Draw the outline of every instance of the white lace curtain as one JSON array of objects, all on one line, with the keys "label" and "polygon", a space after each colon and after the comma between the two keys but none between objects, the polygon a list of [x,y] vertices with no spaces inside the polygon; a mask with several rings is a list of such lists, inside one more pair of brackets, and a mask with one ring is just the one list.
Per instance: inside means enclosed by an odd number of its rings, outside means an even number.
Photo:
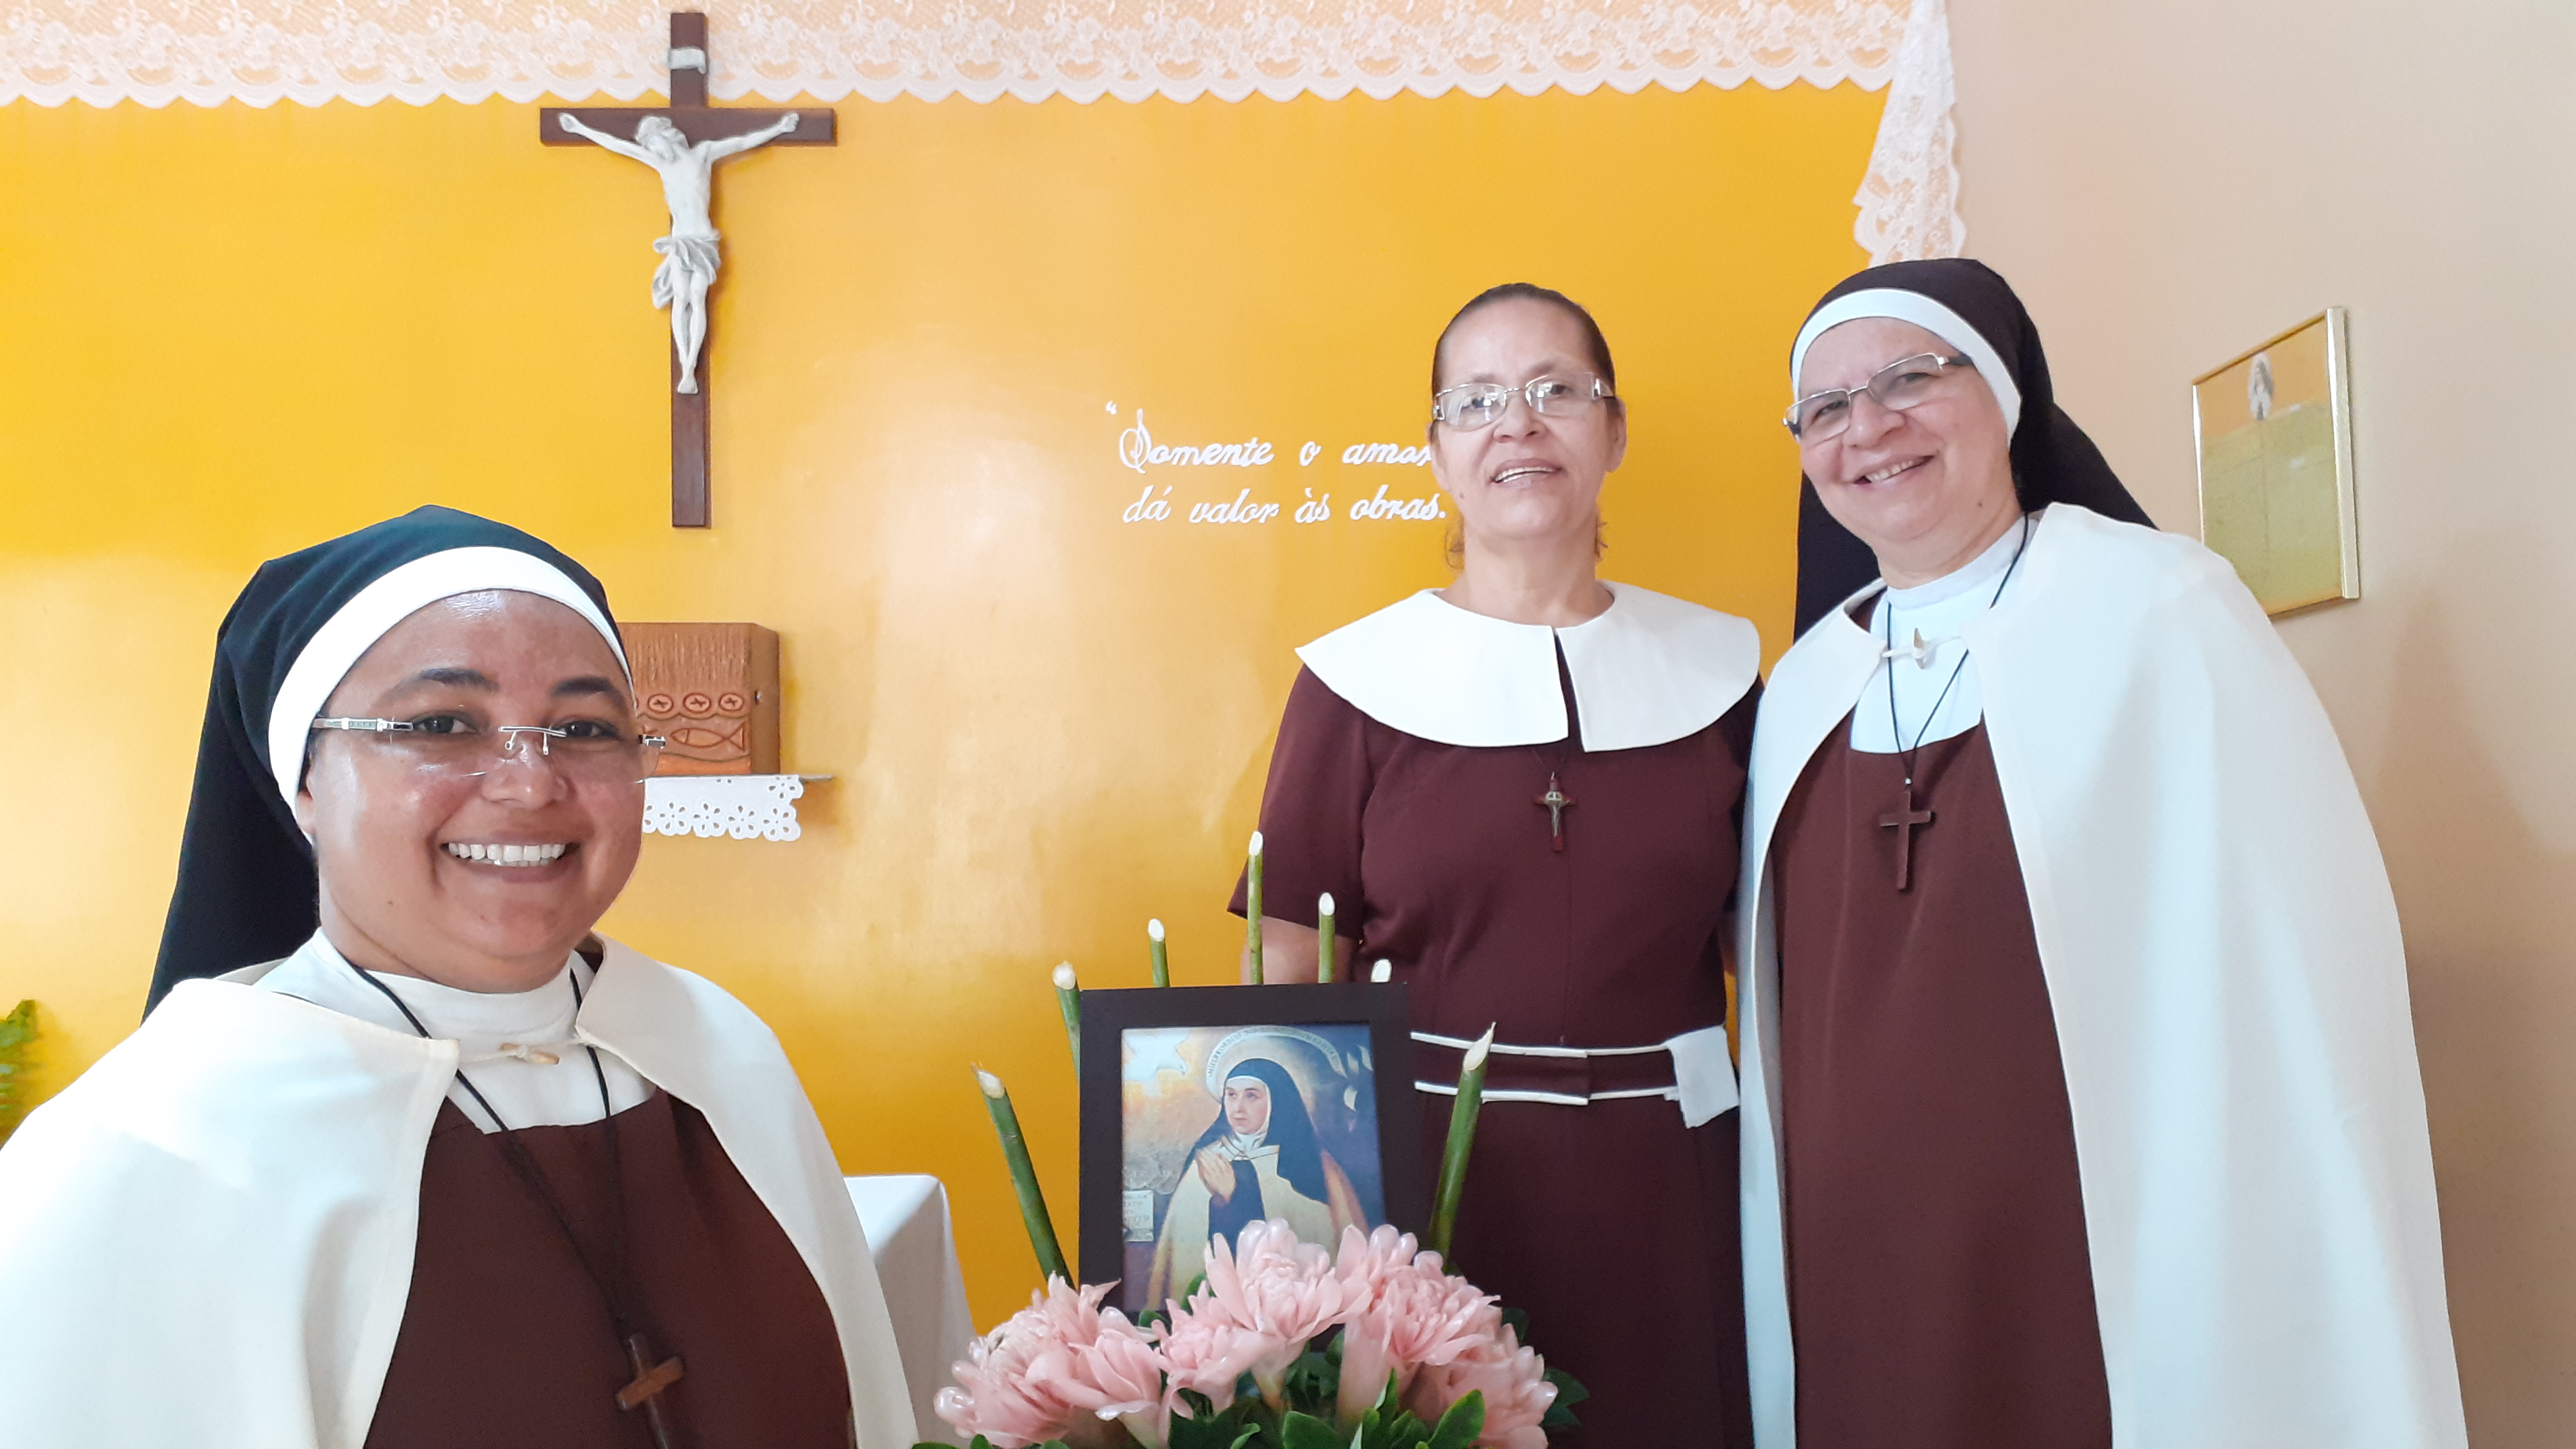
[{"label": "white lace curtain", "polygon": [[1957,254],[1964,231],[1956,212],[1950,52],[1943,0],[1483,0],[1305,0],[799,0],[232,0],[11,0],[0,12],[0,102],[298,103],[615,97],[626,101],[665,85],[666,10],[694,4],[710,13],[711,91],[717,98],[1026,99],[1122,100],[1421,94],[1567,89],[1810,84],[1890,88],[1885,117],[1859,195],[1858,239],[1878,261]]}]

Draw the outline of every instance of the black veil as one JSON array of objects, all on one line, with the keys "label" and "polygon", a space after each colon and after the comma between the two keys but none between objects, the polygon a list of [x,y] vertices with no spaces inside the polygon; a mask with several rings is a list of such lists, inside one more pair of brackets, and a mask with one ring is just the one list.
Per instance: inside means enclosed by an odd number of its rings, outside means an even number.
[{"label": "black veil", "polygon": [[567,576],[614,626],[603,588],[580,564],[519,529],[456,510],[430,506],[268,562],[258,570],[218,627],[212,678],[177,874],[146,1010],[183,979],[206,977],[292,954],[317,928],[317,880],[310,850],[279,790],[269,757],[269,715],[291,668],[312,638],[369,584],[407,563],[459,548],[500,548],[530,555]]},{"label": "black veil", "polygon": [[[1233,1062],[1225,1071],[1226,1078],[1241,1076],[1257,1078],[1270,1088],[1272,1111],[1264,1143],[1278,1149],[1278,1174],[1301,1194],[1318,1202],[1330,1202],[1320,1146],[1301,1088],[1283,1065],[1264,1057],[1242,1057]],[[1233,1135],[1221,1106],[1219,1116],[1189,1149],[1189,1158],[1194,1160],[1200,1151]]]}]

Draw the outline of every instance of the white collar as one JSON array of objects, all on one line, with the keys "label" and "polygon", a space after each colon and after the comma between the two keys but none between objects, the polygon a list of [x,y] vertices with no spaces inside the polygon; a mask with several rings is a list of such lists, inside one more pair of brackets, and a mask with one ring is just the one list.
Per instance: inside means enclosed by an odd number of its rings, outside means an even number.
[{"label": "white collar", "polygon": [[1556,666],[1560,647],[1571,677],[1585,750],[1637,749],[1681,739],[1709,726],[1742,699],[1757,677],[1760,661],[1759,632],[1745,619],[1633,586],[1609,582],[1613,605],[1590,622],[1564,628],[1514,623],[1470,612],[1426,589],[1298,649],[1299,658],[1333,692],[1371,718],[1402,732],[1439,743],[1478,748],[1552,743],[1571,734]]},{"label": "white collar", "polygon": [[[461,1042],[471,1054],[501,1042],[564,1042],[572,1039],[576,1012],[575,994],[559,974],[530,992],[478,993],[419,978],[371,971],[368,976],[389,988],[418,1016],[433,1038]],[[412,1027],[384,995],[373,988],[319,930],[298,951],[260,978],[258,987],[291,995],[392,1030],[409,1033]],[[587,978],[586,963],[576,954],[568,959],[567,969]]]},{"label": "white collar", "polygon": [[[1889,588],[1883,596],[1887,605],[1909,614],[1931,608],[1996,582],[2023,550],[2029,533],[2036,530],[2036,521],[2026,516],[2009,528],[1975,558],[1940,577],[1906,588]],[[1978,609],[1991,602],[1988,598]]]}]

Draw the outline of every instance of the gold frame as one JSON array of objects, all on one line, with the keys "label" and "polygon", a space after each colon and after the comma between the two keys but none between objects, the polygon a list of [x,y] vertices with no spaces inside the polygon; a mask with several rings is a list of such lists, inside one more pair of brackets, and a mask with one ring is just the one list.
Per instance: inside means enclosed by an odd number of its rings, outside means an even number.
[{"label": "gold frame", "polygon": [[[2357,531],[2347,308],[2330,307],[2192,379],[2194,448],[2201,538],[2206,544],[2230,559],[2269,615],[2280,616],[2325,604],[2362,597]],[[2315,590],[2264,598],[2256,574],[2248,574],[2248,565],[2210,537],[2211,440],[2207,432],[2204,387],[2320,324],[2324,325],[2327,398],[2330,412],[2340,559],[2337,582],[2330,590]]]}]

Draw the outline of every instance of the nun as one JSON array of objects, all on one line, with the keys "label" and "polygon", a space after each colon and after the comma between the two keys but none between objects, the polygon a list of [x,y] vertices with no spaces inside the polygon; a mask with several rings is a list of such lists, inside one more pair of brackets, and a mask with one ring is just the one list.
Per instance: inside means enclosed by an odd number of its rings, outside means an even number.
[{"label": "nun", "polygon": [[0,1154],[0,1386],[12,1444],[253,1449],[541,1444],[558,1449],[909,1445],[915,1425],[871,1256],[822,1128],[776,1038],[749,1009],[708,981],[591,934],[635,867],[657,740],[638,733],[631,680],[603,589],[583,568],[532,536],[458,511],[426,508],[263,565],[223,622],[175,893],[145,1023],[26,1123]]},{"label": "nun", "polygon": [[1243,1057],[1225,1067],[1219,1115],[1192,1145],[1166,1212],[1143,1302],[1156,1305],[1181,1297],[1203,1270],[1206,1247],[1214,1237],[1233,1245],[1244,1227],[1270,1219],[1286,1220],[1303,1243],[1338,1244],[1346,1227],[1368,1233],[1372,1225],[1344,1168],[1321,1146],[1301,1089],[1286,1066],[1265,1057]]},{"label": "nun", "polygon": [[1831,290],[1794,340],[1789,426],[1802,460],[1801,636],[1771,674],[1753,745],[1743,884],[1743,1216],[1752,1392],[1761,1449],[2290,1449],[2458,1449],[2465,1441],[2399,922],[2372,829],[2332,727],[2301,670],[2230,566],[2191,540],[2155,531],[2054,397],[2036,328],[2003,278],[1972,260],[1873,267]]}]

